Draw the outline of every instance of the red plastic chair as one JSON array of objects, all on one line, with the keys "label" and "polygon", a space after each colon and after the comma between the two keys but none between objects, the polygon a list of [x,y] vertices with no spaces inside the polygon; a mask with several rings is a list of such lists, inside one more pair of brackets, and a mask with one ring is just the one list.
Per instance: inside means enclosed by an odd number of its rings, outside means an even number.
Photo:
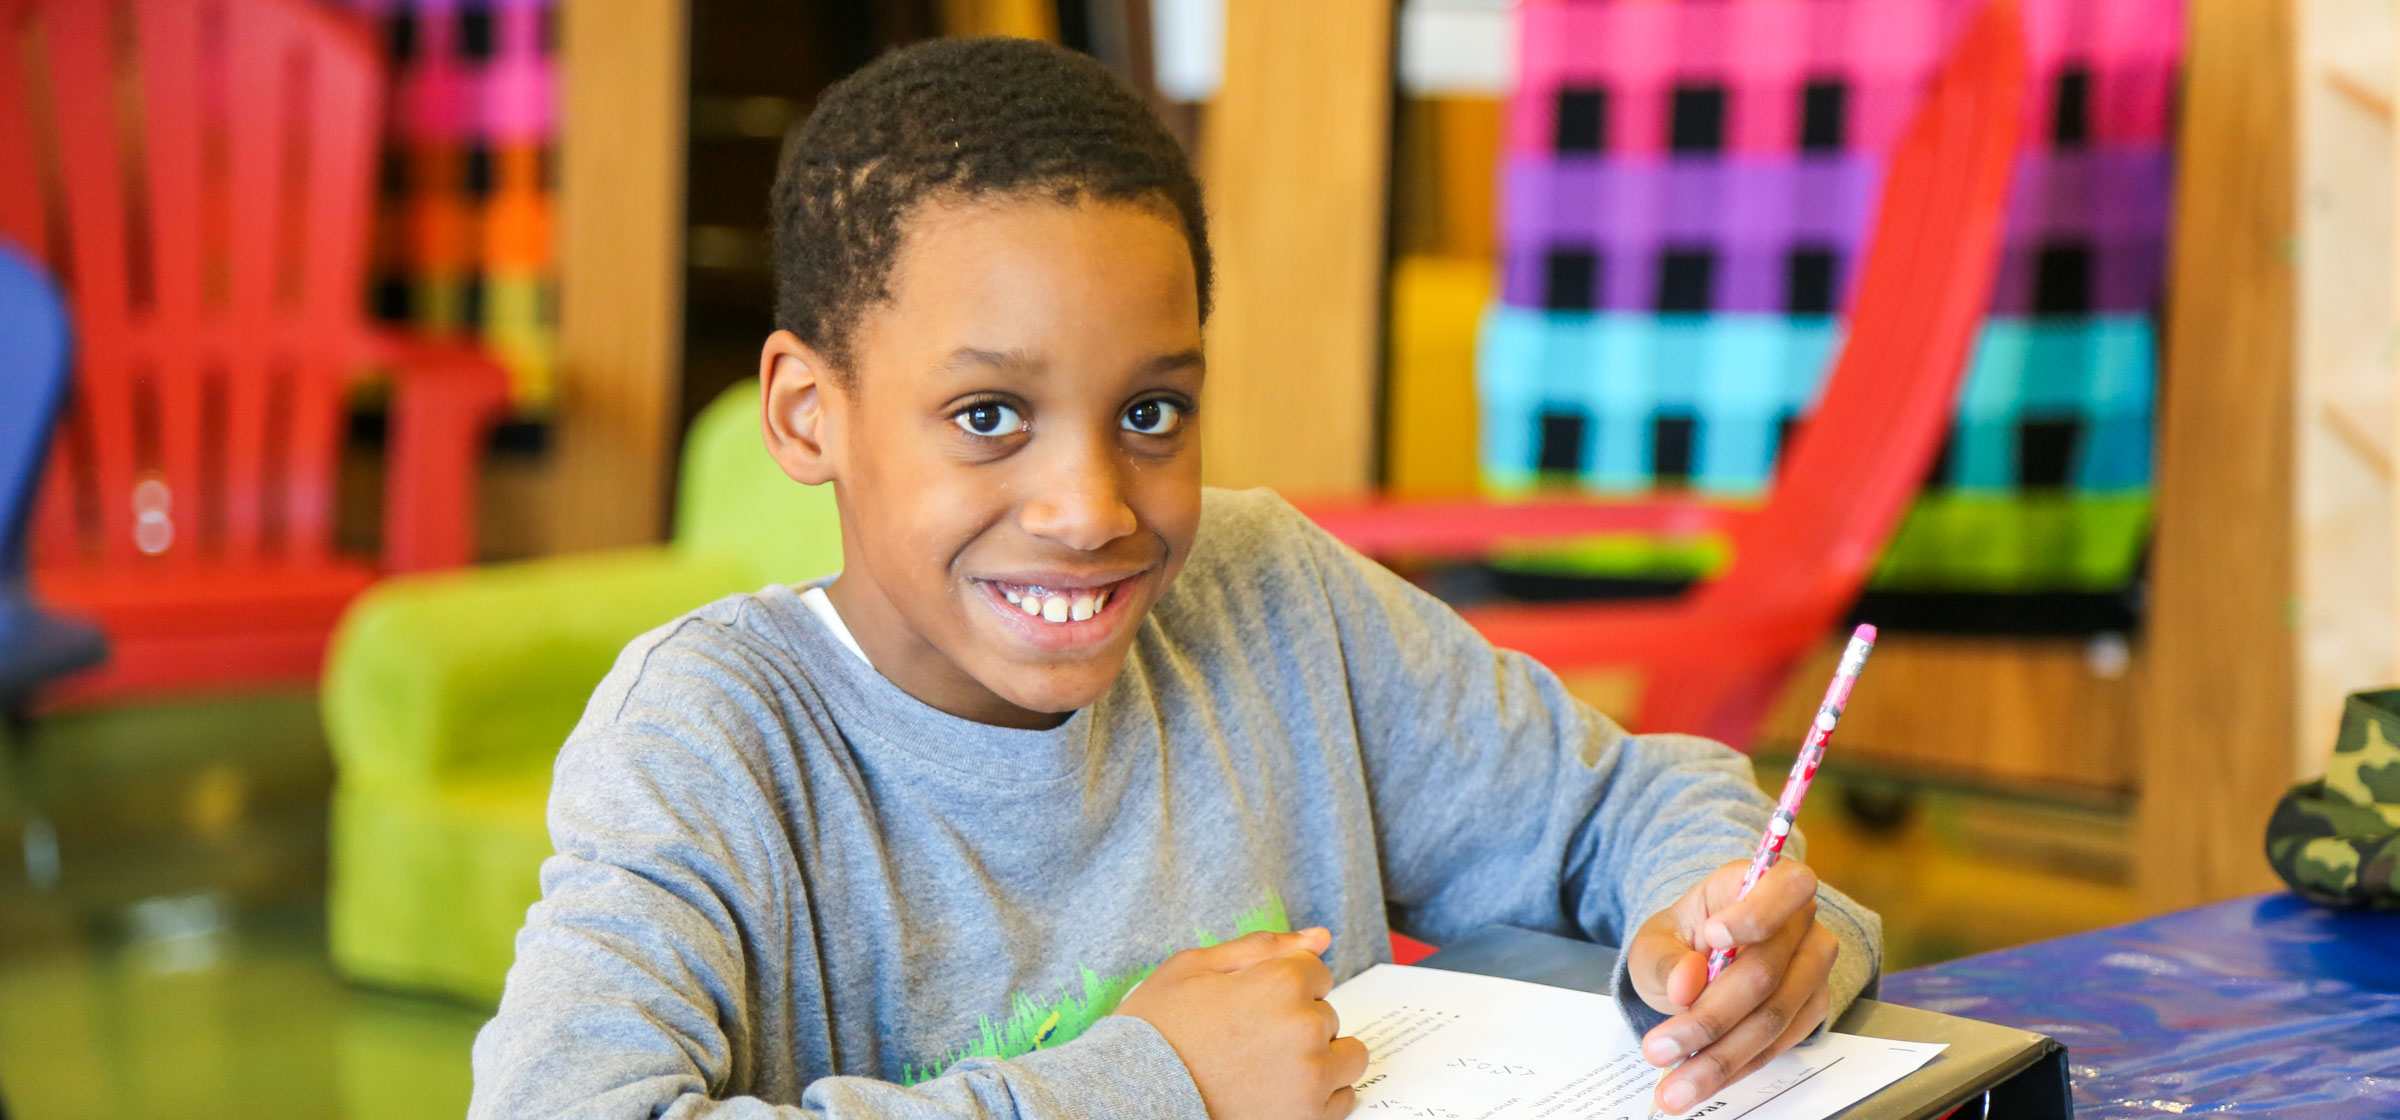
[{"label": "red plastic chair", "polygon": [[1696,732],[1744,747],[1791,670],[1853,602],[1935,456],[1991,293],[2027,70],[2015,0],[1994,0],[1975,17],[1892,156],[1843,348],[1813,418],[1803,427],[1765,507],[1745,509],[1670,499],[1633,505],[1583,501],[1303,503],[1302,508],[1334,535],[1371,554],[1449,559],[1481,557],[1501,547],[1605,533],[1727,537],[1734,555],[1723,575],[1665,603],[1524,605],[1472,610],[1466,615],[1495,645],[1520,650],[1561,671],[1620,665],[1641,670],[1646,683],[1633,726],[1639,730]]},{"label": "red plastic chair", "polygon": [[[345,603],[380,573],[457,564],[470,559],[476,457],[507,395],[503,371],[478,349],[406,341],[377,331],[362,314],[383,77],[373,41],[347,17],[303,0],[0,0],[0,232],[41,256],[72,294],[78,343],[74,402],[46,471],[35,521],[32,579],[46,601],[99,622],[112,646],[111,662],[46,696],[51,705],[165,690],[314,680],[326,638]],[[389,444],[381,565],[334,549],[335,478],[353,388],[375,370],[390,374]]]}]

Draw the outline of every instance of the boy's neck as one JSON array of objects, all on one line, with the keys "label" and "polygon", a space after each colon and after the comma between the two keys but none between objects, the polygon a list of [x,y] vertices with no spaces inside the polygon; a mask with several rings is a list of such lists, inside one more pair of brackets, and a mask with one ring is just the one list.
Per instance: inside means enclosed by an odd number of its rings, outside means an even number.
[{"label": "boy's neck", "polygon": [[826,588],[826,593],[872,667],[888,680],[919,701],[948,714],[979,723],[1026,730],[1047,730],[1063,724],[1072,714],[1034,711],[1008,702],[968,674],[939,649],[919,636],[876,584],[851,565]]}]

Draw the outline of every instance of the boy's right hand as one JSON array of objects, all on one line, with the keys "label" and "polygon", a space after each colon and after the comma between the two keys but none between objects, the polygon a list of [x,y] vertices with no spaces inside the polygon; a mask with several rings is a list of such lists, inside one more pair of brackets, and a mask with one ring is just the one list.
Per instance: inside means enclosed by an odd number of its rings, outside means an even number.
[{"label": "boy's right hand", "polygon": [[1363,1042],[1339,1035],[1339,1017],[1323,997],[1332,989],[1331,975],[1319,956],[1330,946],[1330,933],[1321,927],[1291,933],[1255,933],[1211,947],[1189,950],[1171,956],[1118,1005],[1116,1013],[1143,1019],[1159,1031],[1185,1063],[1212,1120],[1331,1120],[1348,1115],[1355,1102],[1354,1083],[1364,1072],[1368,1058]]}]

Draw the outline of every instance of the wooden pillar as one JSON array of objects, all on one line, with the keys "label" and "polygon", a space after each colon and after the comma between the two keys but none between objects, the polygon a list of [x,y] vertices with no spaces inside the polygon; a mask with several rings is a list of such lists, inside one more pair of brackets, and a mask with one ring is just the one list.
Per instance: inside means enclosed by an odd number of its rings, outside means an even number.
[{"label": "wooden pillar", "polygon": [[1204,123],[1202,145],[1216,265],[1215,308],[1208,335],[1209,369],[1203,436],[1208,481],[1227,486],[1269,485],[1294,496],[1357,493],[1373,483],[1387,200],[1393,3],[1389,0],[1226,0],[1224,81]]},{"label": "wooden pillar", "polygon": [[2292,5],[2248,0],[2193,0],[2190,8],[2171,270],[2147,660],[2138,875],[2146,903],[2176,907],[2273,885],[2260,845],[2266,816],[2294,770],[2293,327],[2294,62]]},{"label": "wooden pillar", "polygon": [[681,352],[687,14],[683,0],[571,0],[560,4],[563,93],[557,236],[560,330],[550,537],[552,548],[569,551],[653,541],[664,533]]}]

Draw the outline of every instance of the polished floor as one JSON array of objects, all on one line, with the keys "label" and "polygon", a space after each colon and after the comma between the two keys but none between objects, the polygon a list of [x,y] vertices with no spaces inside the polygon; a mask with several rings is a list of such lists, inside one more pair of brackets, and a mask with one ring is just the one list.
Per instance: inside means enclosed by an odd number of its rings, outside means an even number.
[{"label": "polished floor", "polygon": [[[0,778],[0,989],[0,1095],[12,1120],[141,1117],[342,1117],[381,1120],[462,1115],[469,1090],[467,1051],[484,1010],[356,988],[338,981],[326,960],[321,915],[325,795],[331,775],[309,698],[284,694],[56,717],[11,742]],[[2139,915],[2125,881],[2126,821],[2120,807],[1903,786],[1866,776],[1826,773],[1803,819],[1819,873],[1886,915],[1890,966],[1900,968],[2130,919]],[[55,826],[55,883],[37,888],[20,849],[29,804]],[[1760,759],[1761,781],[1774,788],[1784,760]],[[47,850],[36,852],[33,873],[48,878]]]},{"label": "polished floor", "polygon": [[[11,745],[0,883],[0,1094],[11,1120],[147,1117],[349,1118],[392,1120],[463,1116],[469,1090],[468,1050],[484,1010],[349,987],[334,977],[325,953],[322,914],[324,807],[330,774],[312,703],[306,696],[266,696],[48,719]],[[28,802],[56,823],[56,885],[37,890],[20,855]]]}]

